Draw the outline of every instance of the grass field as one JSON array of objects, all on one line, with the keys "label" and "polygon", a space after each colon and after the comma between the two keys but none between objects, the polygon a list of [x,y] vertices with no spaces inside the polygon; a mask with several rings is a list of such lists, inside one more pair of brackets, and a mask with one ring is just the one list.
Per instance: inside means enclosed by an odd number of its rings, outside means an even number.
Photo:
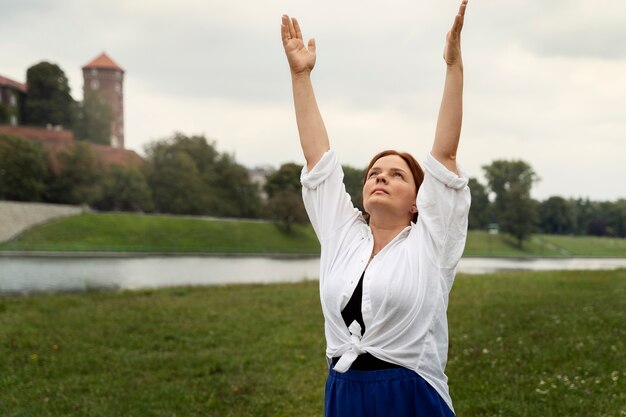
[{"label": "grass field", "polygon": [[[132,214],[85,214],[55,221],[30,229],[14,240],[0,245],[0,251],[106,251],[208,253],[319,253],[319,245],[311,226],[294,226],[293,234],[285,234],[276,224],[239,221],[213,221],[171,216],[152,216]],[[521,249],[517,247],[513,238],[504,234],[494,235],[479,231],[469,231],[465,256],[549,257],[602,256],[626,257],[626,239],[535,235],[525,242]]]},{"label": "grass field", "polygon": [[170,216],[160,216],[129,214],[84,214],[54,221],[28,230],[17,239],[0,245],[0,250],[71,251],[118,251],[141,252],[211,252],[227,253],[231,252],[280,253],[318,253],[320,248],[312,228],[295,225],[291,234],[283,233],[276,224],[239,221],[219,221]]},{"label": "grass field", "polygon": [[[321,416],[326,366],[324,358],[323,325],[316,282],[294,284],[162,289],[147,291],[44,295],[0,298],[0,415],[8,417],[23,416]],[[451,391],[458,416],[601,417],[626,416],[626,271],[513,273],[457,277],[449,305],[450,349],[448,372]]]}]

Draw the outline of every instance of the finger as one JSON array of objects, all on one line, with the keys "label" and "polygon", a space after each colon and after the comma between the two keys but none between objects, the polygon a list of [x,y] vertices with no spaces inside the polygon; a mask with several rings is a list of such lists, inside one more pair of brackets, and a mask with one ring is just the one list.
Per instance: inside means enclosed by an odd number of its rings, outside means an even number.
[{"label": "finger", "polygon": [[283,43],[285,43],[289,40],[290,36],[289,31],[289,18],[286,14],[282,16],[281,31],[281,37],[283,41]]},{"label": "finger", "polygon": [[314,40],[313,38],[308,41],[308,49],[311,53],[315,54],[316,50],[316,46],[315,39]]},{"label": "finger", "polygon": [[463,0],[459,8],[459,14],[462,16],[464,16],[468,1],[469,0]]},{"label": "finger", "polygon": [[463,0],[463,2],[462,2],[459,10],[460,20],[460,24],[458,29],[459,33],[462,29],[464,21],[464,17],[467,6],[468,0]]},{"label": "finger", "polygon": [[302,33],[299,23],[296,18],[291,19],[293,20],[294,28],[296,33],[296,37],[299,39],[303,39]]},{"label": "finger", "polygon": [[296,38],[296,33],[293,22],[294,18],[290,18],[292,19],[289,19],[289,33],[291,38]]},{"label": "finger", "polygon": [[457,29],[459,33],[462,29],[464,21],[464,17],[468,1],[469,0],[463,0],[460,6],[458,16],[460,16],[460,21]]}]

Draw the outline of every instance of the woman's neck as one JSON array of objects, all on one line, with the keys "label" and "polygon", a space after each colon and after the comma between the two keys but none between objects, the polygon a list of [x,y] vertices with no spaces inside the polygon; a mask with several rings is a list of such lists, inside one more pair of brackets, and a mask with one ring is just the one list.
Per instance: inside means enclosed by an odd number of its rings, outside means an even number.
[{"label": "woman's neck", "polygon": [[390,242],[403,230],[408,226],[408,224],[393,222],[386,223],[380,222],[370,219],[370,227],[374,240],[374,246],[372,255],[376,255],[381,250]]}]

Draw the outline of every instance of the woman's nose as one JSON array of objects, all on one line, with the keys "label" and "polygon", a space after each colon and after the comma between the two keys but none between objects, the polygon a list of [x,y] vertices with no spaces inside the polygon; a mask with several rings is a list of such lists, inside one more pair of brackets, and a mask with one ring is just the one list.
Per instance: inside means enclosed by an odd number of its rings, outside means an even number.
[{"label": "woman's nose", "polygon": [[383,173],[379,173],[376,177],[376,181],[378,182],[382,182],[386,184],[387,183],[387,179],[385,175]]}]

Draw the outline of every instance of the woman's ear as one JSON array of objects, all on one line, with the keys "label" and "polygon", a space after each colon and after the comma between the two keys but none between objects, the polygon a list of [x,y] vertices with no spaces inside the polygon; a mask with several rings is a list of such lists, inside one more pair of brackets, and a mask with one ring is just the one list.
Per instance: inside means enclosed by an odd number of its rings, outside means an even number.
[{"label": "woman's ear", "polygon": [[412,213],[416,213],[418,212],[417,208],[415,204],[414,203],[411,207],[411,208],[410,212]]}]

